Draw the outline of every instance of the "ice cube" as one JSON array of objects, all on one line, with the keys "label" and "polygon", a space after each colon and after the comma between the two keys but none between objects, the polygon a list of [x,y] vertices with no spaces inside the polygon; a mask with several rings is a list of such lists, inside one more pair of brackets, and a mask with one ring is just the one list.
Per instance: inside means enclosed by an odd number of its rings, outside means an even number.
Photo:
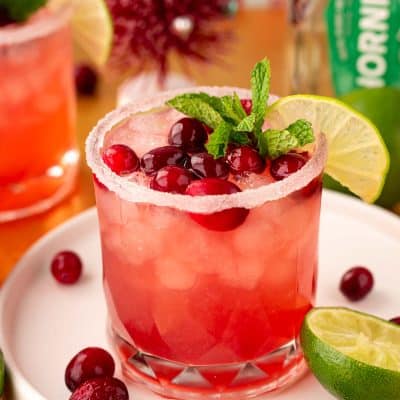
[{"label": "ice cube", "polygon": [[196,279],[196,273],[192,269],[187,267],[179,258],[172,256],[167,258],[161,257],[157,260],[156,267],[156,274],[162,285],[170,289],[181,290],[187,290],[191,288],[195,283]]}]

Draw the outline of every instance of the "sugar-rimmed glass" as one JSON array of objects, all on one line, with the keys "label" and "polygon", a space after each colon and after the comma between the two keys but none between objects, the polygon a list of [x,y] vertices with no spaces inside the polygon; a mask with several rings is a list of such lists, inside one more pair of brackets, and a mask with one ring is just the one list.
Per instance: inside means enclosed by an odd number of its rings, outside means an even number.
[{"label": "sugar-rimmed glass", "polygon": [[63,7],[56,10],[42,9],[24,23],[7,25],[0,28],[0,127],[0,222],[21,218],[46,210],[62,199],[72,190],[77,170],[78,154],[75,135],[75,97],[73,80],[72,43],[69,22],[71,14],[71,7]]},{"label": "sugar-rimmed glass", "polygon": [[[219,399],[243,399],[284,387],[302,374],[305,366],[298,340],[301,323],[305,314],[314,304],[317,270],[317,251],[321,188],[320,180],[326,157],[326,141],[320,134],[311,158],[302,169],[282,181],[249,188],[239,193],[227,195],[192,197],[154,191],[145,186],[146,179],[137,172],[127,177],[120,177],[111,172],[101,159],[102,149],[113,143],[129,144],[139,154],[166,143],[168,127],[182,115],[175,111],[162,108],[166,100],[176,95],[177,91],[161,94],[155,98],[127,105],[107,115],[89,135],[86,146],[87,161],[96,177],[95,188],[101,235],[104,275],[104,285],[110,321],[110,337],[120,357],[125,374],[163,395],[180,399],[214,398]],[[193,221],[187,213],[212,213],[235,207],[244,207],[251,210],[245,222],[234,230],[223,232],[210,231]],[[235,90],[242,99],[250,96],[249,91],[232,88],[195,88],[178,92],[206,91],[214,95],[229,94]]]}]

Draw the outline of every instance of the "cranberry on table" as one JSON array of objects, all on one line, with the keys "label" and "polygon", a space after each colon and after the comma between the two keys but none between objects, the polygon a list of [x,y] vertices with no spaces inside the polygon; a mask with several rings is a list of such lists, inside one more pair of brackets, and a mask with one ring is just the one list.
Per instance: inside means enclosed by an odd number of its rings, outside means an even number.
[{"label": "cranberry on table", "polygon": [[348,270],[343,276],[340,283],[340,290],[348,299],[352,301],[356,301],[360,300],[366,296],[370,292],[373,287],[374,283],[374,279],[372,273],[366,268],[361,266],[357,266]]},{"label": "cranberry on table", "polygon": [[[249,213],[249,210],[242,208],[233,208],[209,214],[205,214],[189,213],[192,219],[207,229],[217,231],[227,231],[232,230],[243,224]],[[193,196],[216,195],[237,193],[241,191],[240,188],[231,182],[217,178],[205,178],[200,180],[194,181],[187,187],[186,194]]]},{"label": "cranberry on table", "polygon": [[98,78],[96,73],[93,68],[88,65],[83,64],[75,66],[75,84],[77,92],[82,95],[89,96],[94,94],[97,88]]},{"label": "cranberry on table", "polygon": [[71,251],[63,251],[56,254],[52,260],[51,265],[51,271],[53,276],[59,283],[64,284],[73,284],[78,281],[82,271],[82,263],[80,257],[75,253]]},{"label": "cranberry on table", "polygon": [[102,155],[102,158],[104,162],[112,171],[121,176],[135,172],[139,167],[139,159],[134,151],[129,147],[125,145],[121,144],[114,144],[109,147],[105,149]]},{"label": "cranberry on table", "polygon": [[141,163],[141,168],[146,175],[152,175],[162,168],[169,165],[180,165],[186,160],[186,155],[183,150],[175,146],[163,146],[151,150],[142,156],[140,163]]},{"label": "cranberry on table", "polygon": [[228,177],[229,173],[229,167],[226,161],[223,157],[216,159],[211,155],[206,152],[202,152],[191,155],[190,162],[193,171],[198,177],[203,178],[219,178],[224,179]]},{"label": "cranberry on table", "polygon": [[93,378],[112,377],[115,370],[115,364],[113,359],[109,353],[102,348],[94,347],[89,347],[82,350],[73,357],[67,366],[65,372],[65,382],[67,387],[72,391],[73,391],[83,383]]},{"label": "cranberry on table", "polygon": [[258,152],[257,150],[248,146],[242,146],[231,149],[228,153],[227,158],[227,162],[230,167],[230,169],[233,174],[242,175],[250,173],[260,173],[264,170],[266,165],[264,160]]},{"label": "cranberry on table", "polygon": [[306,157],[300,154],[296,153],[287,153],[271,161],[270,172],[272,177],[276,180],[281,180],[286,178],[300,169],[305,165],[307,161]]},{"label": "cranberry on table", "polygon": [[252,100],[250,99],[242,99],[240,100],[243,108],[247,115],[250,115],[252,110]]},{"label": "cranberry on table", "polygon": [[69,400],[129,400],[129,396],[128,391],[126,386],[123,382],[116,378],[108,377],[103,378],[99,378],[91,379],[85,382],[74,391],[71,396]]},{"label": "cranberry on table", "polygon": [[400,325],[400,316],[398,317],[397,317],[390,319],[390,322]]},{"label": "cranberry on table", "polygon": [[164,192],[177,193],[183,194],[190,183],[192,179],[192,173],[187,169],[177,166],[166,166],[159,170],[155,174],[150,182],[150,186],[152,189]]},{"label": "cranberry on table", "polygon": [[193,118],[189,118],[185,117],[176,122],[171,128],[169,133],[168,140],[168,144],[178,146],[186,151],[191,152],[195,152],[204,150],[204,145],[208,139],[208,135],[206,130],[203,124],[199,121]]}]

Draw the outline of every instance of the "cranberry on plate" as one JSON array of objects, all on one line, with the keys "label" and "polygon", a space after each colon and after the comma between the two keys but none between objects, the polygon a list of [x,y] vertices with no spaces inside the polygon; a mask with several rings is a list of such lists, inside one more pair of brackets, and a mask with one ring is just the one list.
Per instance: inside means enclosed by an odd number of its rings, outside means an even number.
[{"label": "cranberry on plate", "polygon": [[110,377],[103,378],[97,378],[91,379],[85,382],[74,391],[71,396],[69,400],[129,400],[129,396],[128,391],[126,386],[123,382],[116,378]]},{"label": "cranberry on plate", "polygon": [[366,296],[372,289],[374,284],[374,279],[372,273],[366,268],[361,266],[357,266],[348,270],[343,276],[340,283],[340,290],[348,299],[352,301],[356,301],[360,300]]},{"label": "cranberry on plate", "polygon": [[74,356],[68,364],[65,371],[65,382],[67,387],[72,391],[78,388],[82,384],[87,381],[94,378],[111,377],[114,375],[115,365],[113,358],[108,352],[101,348],[95,347],[89,347],[82,350]]},{"label": "cranberry on plate", "polygon": [[53,276],[59,283],[64,284],[73,284],[78,281],[82,271],[82,264],[81,260],[77,254],[71,251],[61,251],[54,256],[51,263],[51,272]]}]

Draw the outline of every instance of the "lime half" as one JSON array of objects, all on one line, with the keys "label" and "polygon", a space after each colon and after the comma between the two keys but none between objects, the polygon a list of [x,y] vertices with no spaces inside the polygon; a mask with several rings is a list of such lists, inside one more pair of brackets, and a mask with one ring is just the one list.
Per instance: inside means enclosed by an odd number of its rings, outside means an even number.
[{"label": "lime half", "polygon": [[113,36],[113,22],[105,0],[51,0],[49,4],[51,8],[57,8],[66,4],[72,4],[73,8],[72,25],[74,40],[77,44],[90,58],[92,62],[99,66],[103,65],[107,60],[111,51]]},{"label": "lime half", "polygon": [[370,315],[343,308],[316,308],[308,313],[303,323],[301,334],[301,342],[308,365],[317,378],[324,387],[339,399],[348,400],[400,400],[400,326]]},{"label": "lime half", "polygon": [[328,158],[325,172],[367,202],[374,202],[381,193],[389,166],[389,155],[383,140],[375,125],[361,114],[355,111],[340,101],[331,98],[309,95],[294,95],[282,98],[272,105],[267,114],[267,118],[273,128],[282,129],[298,119],[304,118],[311,122],[315,132],[321,132],[326,136],[328,143]]}]

